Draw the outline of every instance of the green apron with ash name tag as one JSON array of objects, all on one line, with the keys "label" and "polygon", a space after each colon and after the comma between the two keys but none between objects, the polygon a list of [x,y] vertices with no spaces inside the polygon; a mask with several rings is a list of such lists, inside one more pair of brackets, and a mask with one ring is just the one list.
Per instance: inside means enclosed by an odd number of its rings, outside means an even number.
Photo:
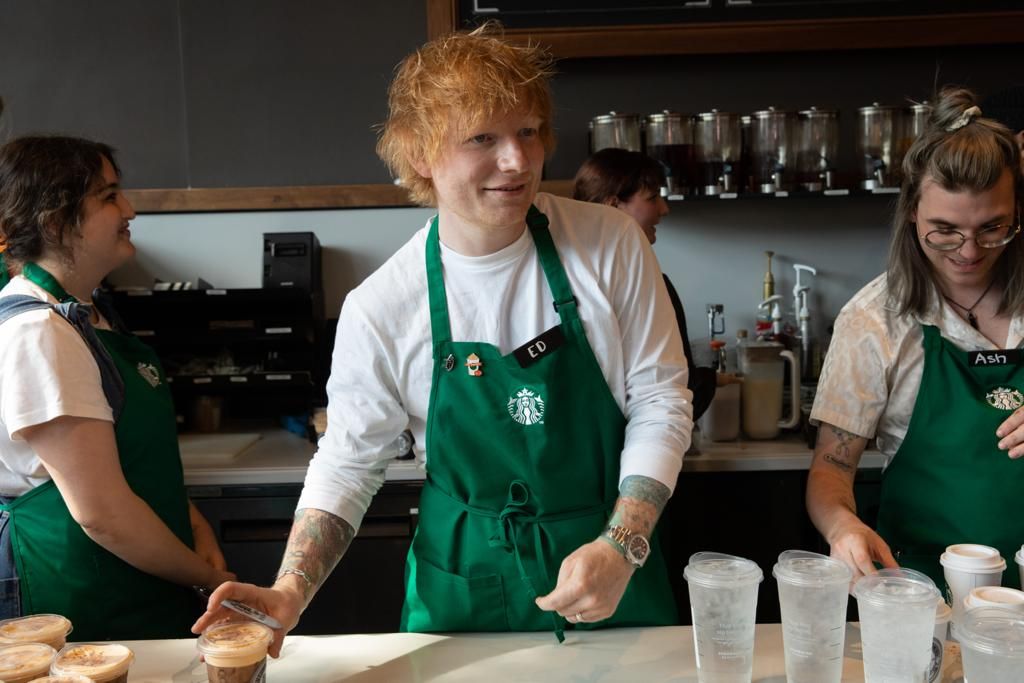
[{"label": "green apron with ash name tag", "polygon": [[[898,564],[927,573],[941,589],[945,584],[939,558],[949,544],[978,543],[998,548],[1009,565],[1003,576],[1004,586],[1021,587],[1013,557],[1024,541],[1024,460],[1012,460],[997,445],[996,429],[1014,410],[1024,404],[1024,365],[1016,362],[999,363],[999,351],[966,352],[942,337],[937,327],[923,325],[925,363],[921,383],[906,437],[884,473],[877,530],[897,556]],[[980,354],[997,362],[973,366],[968,359]]]},{"label": "green apron with ash name tag", "polygon": [[[601,535],[618,495],[618,479],[626,420],[612,395],[586,337],[572,292],[549,232],[547,217],[532,206],[527,221],[559,317],[564,344],[523,368],[512,353],[503,357],[493,344],[452,340],[442,269],[437,217],[433,220],[426,243],[426,264],[431,314],[434,365],[427,426],[427,474],[420,505],[420,520],[406,563],[406,596],[401,625],[402,631],[533,631],[553,629],[561,640],[565,621],[538,608],[533,599],[554,589],[561,561],[570,553]],[[658,541],[652,540],[650,561],[634,573],[615,614],[603,622],[576,625],[580,628],[675,624],[679,622]],[[516,292],[495,292],[494,296],[516,296]],[[478,366],[467,360],[475,354]]]},{"label": "green apron with ash name tag", "polygon": [[[198,603],[190,590],[137,570],[90,539],[73,517],[52,479],[0,507],[10,514],[11,542],[19,577],[23,614],[50,613],[66,615],[73,623],[75,641],[176,638],[190,637],[189,629],[198,613]],[[115,363],[125,385],[125,405],[114,429],[122,471],[129,486],[189,548],[194,547],[171,395],[155,352],[132,335],[106,330],[95,331]],[[32,271],[24,274],[62,301],[73,300],[45,271],[33,278]]]}]

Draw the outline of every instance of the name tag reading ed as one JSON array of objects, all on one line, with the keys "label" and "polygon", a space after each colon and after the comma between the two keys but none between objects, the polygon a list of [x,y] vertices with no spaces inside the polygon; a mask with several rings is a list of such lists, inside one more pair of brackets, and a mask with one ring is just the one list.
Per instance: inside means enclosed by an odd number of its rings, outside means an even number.
[{"label": "name tag reading ed", "polygon": [[967,352],[968,364],[973,367],[984,366],[997,366],[1016,365],[1019,361],[1021,353],[1021,349],[1000,349],[996,350],[983,350]]},{"label": "name tag reading ed", "polygon": [[525,369],[545,356],[556,350],[564,344],[565,338],[560,326],[555,326],[513,351],[514,355],[521,367]]}]

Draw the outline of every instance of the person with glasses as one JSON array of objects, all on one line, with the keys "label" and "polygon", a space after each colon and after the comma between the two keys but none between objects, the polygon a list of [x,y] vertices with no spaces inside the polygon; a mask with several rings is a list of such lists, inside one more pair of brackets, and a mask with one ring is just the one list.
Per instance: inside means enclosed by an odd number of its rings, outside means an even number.
[{"label": "person with glasses", "polygon": [[[972,92],[948,87],[941,92],[926,131],[914,141],[903,162],[903,182],[894,220],[887,272],[864,287],[841,310],[823,368],[811,417],[820,427],[807,487],[808,513],[836,556],[844,560],[858,576],[874,572],[877,566],[905,566],[925,572],[940,586],[945,585],[939,559],[947,544],[970,542],[994,546],[1011,559],[1024,538],[1024,364],[1020,360],[1024,329],[1024,240],[1019,239],[1024,182],[1014,132],[983,115]],[[852,487],[862,453],[871,437],[886,460],[876,529],[871,529],[858,516]],[[1006,572],[1007,584],[1019,587],[1017,572]]]}]

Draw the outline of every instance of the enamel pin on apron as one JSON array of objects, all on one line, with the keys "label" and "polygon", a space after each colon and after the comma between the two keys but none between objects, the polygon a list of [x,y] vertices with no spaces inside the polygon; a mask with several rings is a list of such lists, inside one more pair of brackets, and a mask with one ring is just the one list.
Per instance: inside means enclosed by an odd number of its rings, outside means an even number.
[{"label": "enamel pin on apron", "polygon": [[453,354],[449,354],[444,361],[444,369],[450,372],[454,368],[455,364],[455,358]]},{"label": "enamel pin on apron", "polygon": [[483,363],[475,353],[471,353],[467,358],[465,365],[470,376],[479,377],[483,375],[482,368]]}]

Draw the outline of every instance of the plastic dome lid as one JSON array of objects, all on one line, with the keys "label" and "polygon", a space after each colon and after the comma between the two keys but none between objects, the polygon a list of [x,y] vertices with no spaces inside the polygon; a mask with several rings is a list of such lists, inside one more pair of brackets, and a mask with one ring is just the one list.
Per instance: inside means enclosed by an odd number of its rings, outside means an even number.
[{"label": "plastic dome lid", "polygon": [[840,584],[848,584],[852,577],[852,572],[843,562],[818,553],[798,550],[789,550],[780,554],[777,562],[772,572],[777,580],[801,586],[818,587]]},{"label": "plastic dome lid", "polygon": [[932,580],[921,572],[904,568],[897,569],[885,569],[863,577],[854,585],[853,594],[856,599],[878,606],[916,606],[924,604],[935,605],[941,594]]},{"label": "plastic dome lid", "polygon": [[748,559],[726,554],[711,552],[699,552],[692,555],[684,571],[684,577],[688,582],[707,587],[732,587],[760,583],[763,579],[763,573],[760,567],[754,562]]},{"label": "plastic dome lid", "polygon": [[995,607],[982,607],[969,610],[960,622],[953,624],[953,631],[961,646],[983,653],[1024,659],[1024,616],[1011,610]]}]

